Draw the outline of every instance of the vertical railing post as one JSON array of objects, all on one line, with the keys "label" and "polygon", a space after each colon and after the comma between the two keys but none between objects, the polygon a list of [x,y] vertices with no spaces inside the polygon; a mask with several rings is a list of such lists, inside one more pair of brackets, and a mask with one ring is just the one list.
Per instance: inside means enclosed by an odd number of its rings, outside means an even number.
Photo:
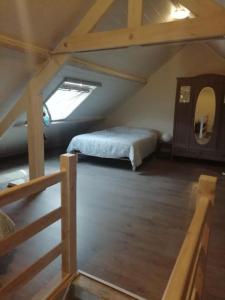
[{"label": "vertical railing post", "polygon": [[204,282],[205,269],[206,263],[208,242],[210,226],[210,220],[209,216],[211,213],[214,201],[217,178],[203,175],[199,179],[198,189],[199,195],[197,202],[196,209],[187,233],[181,248],[171,275],[162,299],[165,300],[191,300],[202,299],[202,294]]},{"label": "vertical railing post", "polygon": [[195,283],[195,287],[198,294],[199,299],[202,299],[203,291],[204,287],[204,283],[206,268],[207,261],[208,247],[212,217],[212,208],[214,205],[215,196],[217,179],[216,177],[201,175],[199,179],[198,189],[199,191],[199,197],[207,197],[210,201],[210,205],[208,209],[205,224],[203,229],[201,241],[200,240],[201,259],[199,260],[198,267],[196,275]]},{"label": "vertical railing post", "polygon": [[30,96],[28,100],[27,109],[27,121],[28,125],[27,129],[28,137],[28,145],[29,167],[29,173],[30,179],[34,179],[44,175],[44,141],[43,118],[43,99],[41,95],[32,95],[32,85],[30,88]]},{"label": "vertical railing post", "polygon": [[61,200],[62,212],[61,231],[63,244],[62,259],[62,275],[69,274],[75,274],[77,269],[76,254],[77,256],[76,249],[76,165],[77,159],[76,155],[70,154],[65,154],[60,156],[60,167],[61,171],[65,172],[61,185]]},{"label": "vertical railing post", "polygon": [[215,194],[216,189],[217,177],[209,176],[205,175],[201,175],[199,178],[199,181],[198,188],[200,196],[204,196],[209,197],[213,205],[214,202]]},{"label": "vertical railing post", "polygon": [[208,176],[204,175],[201,175],[199,179],[198,189],[199,191],[199,197],[208,197],[206,198],[210,199],[210,206],[207,214],[207,218],[205,224],[205,225],[202,236],[202,245],[205,251],[206,252],[207,252],[209,237],[210,229],[211,225],[212,213],[212,209],[211,209],[214,204],[215,196],[216,189],[217,177]]}]

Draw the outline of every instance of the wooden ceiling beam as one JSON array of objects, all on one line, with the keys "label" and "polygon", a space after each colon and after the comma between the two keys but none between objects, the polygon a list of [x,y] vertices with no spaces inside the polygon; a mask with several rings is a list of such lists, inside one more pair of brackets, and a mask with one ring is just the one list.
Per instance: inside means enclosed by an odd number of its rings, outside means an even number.
[{"label": "wooden ceiling beam", "polygon": [[126,80],[134,81],[142,84],[146,84],[147,83],[147,79],[139,76],[130,74],[120,71],[116,70],[112,68],[103,66],[98,64],[74,57],[71,57],[69,61],[67,62],[70,64],[74,64],[82,67],[83,68],[91,70],[96,72],[105,74],[111,76],[120,78]]},{"label": "wooden ceiling beam", "polygon": [[219,12],[225,11],[225,9],[224,7],[213,0],[179,0],[179,4],[183,5],[185,7],[191,11],[196,17],[203,17],[211,15],[217,13],[221,13]]},{"label": "wooden ceiling beam", "polygon": [[[68,61],[69,64],[82,66],[83,68],[93,70],[93,71],[124,79],[138,82],[144,84],[147,82],[147,79],[142,77],[130,74],[116,70],[112,68],[107,67],[97,64],[81,59],[75,57],[71,57]],[[6,36],[4,36],[4,45],[8,48],[18,50],[24,53],[26,53],[37,56],[41,56],[48,57],[50,52],[50,50],[45,49],[37,47],[33,45],[10,38]],[[42,68],[39,68],[39,72],[43,69],[43,65]],[[1,34],[0,36],[0,45],[1,43]]]},{"label": "wooden ceiling beam", "polygon": [[[40,94],[43,88],[62,66],[71,57],[68,53],[72,52],[125,47],[135,45],[139,45],[167,43],[202,39],[219,38],[225,36],[225,19],[224,8],[213,0],[180,0],[181,3],[192,11],[196,15],[200,14],[203,15],[202,11],[207,11],[207,16],[210,12],[210,17],[200,17],[193,19],[160,24],[156,24],[140,26],[140,12],[142,9],[142,0],[130,0],[129,7],[130,14],[129,21],[130,26],[137,26],[134,28],[130,28],[108,32],[89,33],[114,2],[114,0],[97,0],[69,37],[63,39],[53,52],[56,54],[62,53],[56,56],[49,56],[49,50],[45,49],[0,35],[0,45],[42,56],[49,57],[41,71],[37,72],[28,86],[32,85],[32,94],[36,95]],[[28,88],[23,95],[12,109],[3,119],[0,123],[0,137],[4,132],[26,108],[27,101],[31,96]],[[104,67],[98,66],[102,71]],[[113,70],[114,74],[118,71]],[[86,61],[81,64],[86,64]]]},{"label": "wooden ceiling beam", "polygon": [[[43,101],[41,94],[43,89],[53,77],[68,60],[71,56],[68,54],[64,54],[56,57],[49,57],[45,66],[42,70],[35,74],[35,75],[30,81],[22,97],[20,98],[12,109],[3,119],[0,123],[1,135],[10,127],[20,114],[27,111],[30,129],[28,128],[28,142],[29,164],[30,177],[37,177],[43,175],[44,169],[44,151],[43,134],[42,117],[40,109]],[[71,34],[77,33],[84,34],[89,32],[93,28],[108,9],[110,7],[114,0],[96,0],[95,4],[94,4],[80,23]],[[40,103],[36,103],[36,107],[39,107],[39,113],[37,117],[35,115],[36,113],[34,109],[34,101],[41,101]],[[34,129],[37,124],[38,129],[33,131],[33,135],[30,130]],[[57,51],[61,46],[61,42],[56,48]],[[35,145],[40,145],[37,152],[35,146]],[[42,123],[39,125],[34,122]]]},{"label": "wooden ceiling beam", "polygon": [[[12,109],[12,110],[7,113],[0,122],[0,137],[8,129],[17,118],[20,114],[26,111],[26,106],[29,100],[29,98],[33,95],[39,95],[43,89],[53,77],[62,66],[62,65],[66,63],[70,57],[69,53],[63,55],[53,56],[49,57],[47,62],[43,68],[36,73],[29,83],[28,86],[23,95],[18,101]],[[76,33],[84,34],[87,33],[94,28],[97,23],[110,7],[115,0],[96,0],[96,1],[79,24],[70,35],[71,36]],[[27,52],[27,44],[25,47],[24,43],[18,42],[14,43],[18,46],[18,49],[23,49]],[[34,48],[36,53],[44,53],[41,51],[39,51],[38,47],[32,47],[34,53]],[[61,48],[64,42],[63,41],[56,47],[56,51]],[[31,96],[30,90],[31,92],[30,86],[32,86],[32,94]],[[12,47],[12,42],[7,45]],[[6,45],[6,39],[5,42]]]},{"label": "wooden ceiling beam", "polygon": [[[68,61],[69,64],[82,66],[84,68],[92,70],[98,72],[128,80],[139,82],[143,84],[147,83],[147,79],[134,75],[128,74],[125,72],[118,71],[112,68],[110,68],[97,64],[81,59],[75,57],[71,57]],[[24,53],[28,53],[28,54],[47,57],[49,55],[50,51],[46,49],[40,48],[33,45],[10,38],[6,36],[4,36],[4,46],[8,48],[18,50]],[[0,45],[1,43],[1,34],[0,36]],[[19,114],[19,110],[15,110],[18,112]],[[9,43],[7,42],[10,41]]]},{"label": "wooden ceiling beam", "polygon": [[94,28],[96,25],[104,15],[110,8],[111,6],[114,2],[114,0],[97,0],[94,5],[90,8],[88,12],[83,18],[80,23],[75,29],[73,33],[70,35],[72,36],[78,32],[81,34],[89,32],[94,29]]},{"label": "wooden ceiling beam", "polygon": [[128,0],[128,28],[135,28],[142,25],[143,0]]},{"label": "wooden ceiling beam", "polygon": [[130,28],[115,30],[104,32],[90,33],[83,35],[77,35],[70,38],[66,39],[60,50],[55,52],[55,54],[60,53],[69,53],[73,52],[97,50],[117,48],[139,45],[148,45],[168,43],[181,42],[203,39],[224,38],[225,34],[225,14],[222,12],[209,17],[201,17],[176,21],[165,23],[145,25],[134,29]]},{"label": "wooden ceiling beam", "polygon": [[25,42],[12,38],[11,37],[0,34],[0,46],[6,47],[7,48],[21,51],[26,53],[34,55],[42,56],[44,57],[49,56],[50,52],[51,51],[37,46],[30,43]]}]

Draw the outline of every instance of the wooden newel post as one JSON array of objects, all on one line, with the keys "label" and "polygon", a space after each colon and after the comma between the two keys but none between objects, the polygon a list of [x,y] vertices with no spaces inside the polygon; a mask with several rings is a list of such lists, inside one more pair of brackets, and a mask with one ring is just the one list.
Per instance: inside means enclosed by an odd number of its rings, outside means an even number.
[{"label": "wooden newel post", "polygon": [[211,216],[216,186],[217,178],[205,175],[201,175],[199,179],[198,190],[199,194],[195,211],[191,222],[178,256],[165,291],[162,300],[187,300],[202,299],[202,295],[204,284],[204,278],[206,267],[207,254],[211,220]]},{"label": "wooden newel post", "polygon": [[62,275],[69,274],[75,274],[77,269],[77,262],[76,255],[77,257],[76,248],[76,170],[77,156],[72,154],[65,154],[60,156],[60,167],[61,171],[65,172],[63,179],[61,183],[61,200],[62,212],[61,231],[63,244],[62,259]]},{"label": "wooden newel post", "polygon": [[198,188],[200,196],[205,196],[210,198],[212,204],[214,204],[215,194],[216,189],[217,177],[209,176],[205,175],[201,175],[199,179],[199,183]]},{"label": "wooden newel post", "polygon": [[208,247],[210,234],[210,230],[212,221],[212,208],[214,205],[215,195],[216,189],[217,177],[214,177],[205,175],[201,175],[199,178],[199,183],[198,187],[199,191],[199,201],[210,201],[209,206],[207,211],[205,225],[203,229],[201,241],[201,247],[200,256],[196,273],[195,287],[197,292],[198,292],[199,299],[202,299],[204,287],[204,275],[206,271],[207,258],[208,252]]},{"label": "wooden newel post", "polygon": [[[34,179],[39,177],[44,176],[44,139],[43,134],[44,136],[43,123],[43,100],[41,95],[33,95],[31,90],[29,99],[27,105],[27,118],[28,126],[27,130],[28,134],[28,145],[29,167],[29,173],[30,179]],[[32,89],[32,87],[29,88]]]}]

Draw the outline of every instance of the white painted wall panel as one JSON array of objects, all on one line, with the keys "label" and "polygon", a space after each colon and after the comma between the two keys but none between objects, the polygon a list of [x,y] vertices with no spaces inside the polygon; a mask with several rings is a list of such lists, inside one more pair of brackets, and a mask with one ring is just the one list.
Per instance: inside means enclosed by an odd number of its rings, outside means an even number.
[{"label": "white painted wall panel", "polygon": [[103,129],[106,126],[115,126],[122,125],[138,127],[154,128],[163,132],[173,134],[173,127],[176,87],[176,77],[185,77],[208,73],[214,73],[225,74],[225,60],[214,52],[210,47],[200,43],[193,43],[195,44],[190,44],[181,50],[169,61],[150,77],[149,83],[139,91],[132,97],[127,99],[106,121],[102,126]]}]

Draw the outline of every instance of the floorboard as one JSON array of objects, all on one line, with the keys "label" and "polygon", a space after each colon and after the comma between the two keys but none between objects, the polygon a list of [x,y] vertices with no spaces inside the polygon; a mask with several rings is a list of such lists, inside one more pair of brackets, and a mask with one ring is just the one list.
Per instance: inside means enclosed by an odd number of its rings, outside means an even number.
[{"label": "floorboard", "polygon": [[[147,160],[135,173],[127,162],[104,160],[89,158],[81,158],[78,165],[78,189],[77,193],[78,205],[78,267],[83,270],[150,300],[160,300],[177,255],[193,212],[195,195],[192,188],[202,173],[219,177],[213,227],[210,243],[209,257],[204,300],[220,300],[225,299],[225,183],[225,178],[221,174],[224,167],[220,164],[182,159],[167,160],[152,158]],[[5,257],[0,259],[0,284],[2,284],[37,258],[46,252],[59,241],[60,233],[60,223],[58,222]],[[18,227],[22,226],[59,206],[59,186],[54,186],[35,197],[21,201],[4,209],[15,222]],[[28,299],[52,278],[60,267],[60,260],[58,260],[33,280],[31,284],[17,292],[11,299]],[[4,160],[1,164],[0,175],[15,169],[15,162],[17,162],[16,168],[26,168],[26,161],[21,160]],[[46,168],[47,174],[59,169],[59,165],[57,157],[53,156],[47,159]]]}]

